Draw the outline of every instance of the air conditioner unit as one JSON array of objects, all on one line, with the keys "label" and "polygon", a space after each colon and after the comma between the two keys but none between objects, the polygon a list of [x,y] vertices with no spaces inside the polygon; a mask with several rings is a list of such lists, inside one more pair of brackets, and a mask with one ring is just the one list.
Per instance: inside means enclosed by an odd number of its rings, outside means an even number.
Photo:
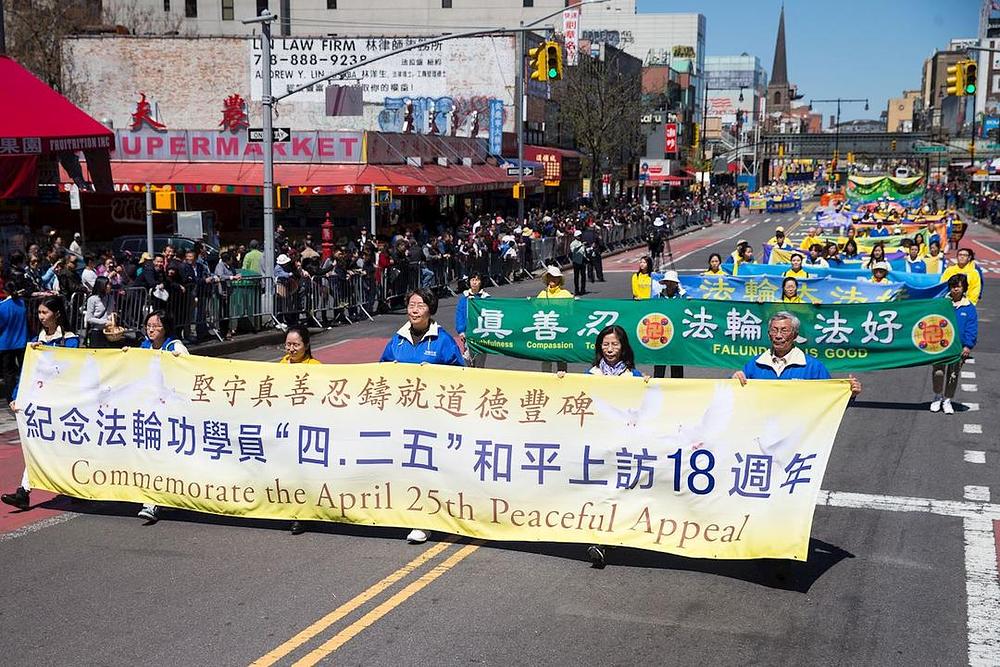
[{"label": "air conditioner unit", "polygon": [[436,161],[439,166],[446,167],[448,166],[448,158],[446,157],[438,157]]},{"label": "air conditioner unit", "polygon": [[473,163],[472,158],[468,157],[463,157],[462,160],[462,165],[468,167],[472,166]]},{"label": "air conditioner unit", "polygon": [[422,158],[418,156],[414,157],[405,157],[407,166],[419,167],[418,168],[422,166]]}]

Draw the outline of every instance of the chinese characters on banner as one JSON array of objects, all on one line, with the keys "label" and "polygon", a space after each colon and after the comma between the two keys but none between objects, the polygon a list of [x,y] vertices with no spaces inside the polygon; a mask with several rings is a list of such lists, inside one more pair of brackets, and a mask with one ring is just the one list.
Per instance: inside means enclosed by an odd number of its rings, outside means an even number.
[{"label": "chinese characters on banner", "polygon": [[666,123],[664,127],[665,139],[665,154],[677,154],[677,123]]},{"label": "chinese characters on banner", "polygon": [[753,383],[741,389],[735,381],[691,380],[646,383],[642,379],[512,372],[400,364],[298,366],[166,355],[151,351],[91,351],[45,348],[27,349],[18,423],[32,486],[85,499],[141,502],[244,517],[324,520],[382,526],[415,527],[489,539],[622,545],[701,558],[806,558],[813,513],[836,432],[849,398],[849,382]]},{"label": "chinese characters on banner", "polygon": [[579,7],[563,10],[563,33],[565,41],[566,61],[566,66],[577,66],[578,60],[580,11]]},{"label": "chinese characters on banner", "polygon": [[[591,363],[594,357],[594,341],[601,328],[617,323],[629,334],[637,364],[673,364],[736,369],[768,350],[767,321],[777,311],[791,311],[801,320],[799,343],[804,352],[820,359],[832,371],[858,371],[907,367],[955,361],[960,353],[953,307],[948,299],[858,303],[855,295],[836,304],[755,303],[735,301],[738,286],[721,277],[703,276],[698,290],[703,299],[581,300],[492,299],[470,304],[468,342],[472,350],[534,360]],[[759,298],[780,293],[780,280],[767,286],[760,280],[751,287]]]}]

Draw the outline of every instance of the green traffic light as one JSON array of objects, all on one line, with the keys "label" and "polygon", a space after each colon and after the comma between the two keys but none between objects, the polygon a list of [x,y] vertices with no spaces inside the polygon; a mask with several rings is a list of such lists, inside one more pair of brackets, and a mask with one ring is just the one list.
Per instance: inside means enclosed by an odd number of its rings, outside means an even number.
[{"label": "green traffic light", "polygon": [[548,78],[553,79],[557,77],[558,76],[558,72],[556,68],[552,67],[550,67],[548,71]]},{"label": "green traffic light", "polygon": [[970,83],[965,86],[965,91],[966,95],[971,95],[975,94],[976,90],[976,85],[971,83]]}]

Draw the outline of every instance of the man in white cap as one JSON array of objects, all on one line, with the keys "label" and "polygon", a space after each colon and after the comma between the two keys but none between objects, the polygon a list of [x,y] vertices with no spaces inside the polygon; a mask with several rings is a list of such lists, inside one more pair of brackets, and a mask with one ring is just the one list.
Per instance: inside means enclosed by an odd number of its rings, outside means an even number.
[{"label": "man in white cap", "polygon": [[674,270],[667,270],[659,281],[661,286],[659,296],[666,299],[683,299],[687,298],[687,292],[680,286],[678,273]]},{"label": "man in white cap", "polygon": [[70,245],[70,251],[79,255],[83,254],[82,244],[81,246],[82,238],[81,233],[77,232],[73,235],[73,240]]},{"label": "man in white cap", "polygon": [[578,296],[586,293],[586,274],[587,256],[586,245],[581,237],[583,233],[578,229],[573,232],[574,237],[570,245],[569,250],[574,272],[574,293]]},{"label": "man in white cap", "polygon": [[889,263],[884,261],[874,262],[871,268],[872,272],[872,276],[868,281],[874,284],[887,284],[891,282],[888,277],[891,267]]},{"label": "man in white cap", "polygon": [[[659,281],[660,287],[659,297],[666,299],[687,299],[687,292],[680,286],[678,274],[675,270],[667,270]],[[684,378],[683,366],[670,365],[670,378]],[[662,378],[666,377],[666,365],[654,365],[654,371],[653,376],[656,378]]]}]

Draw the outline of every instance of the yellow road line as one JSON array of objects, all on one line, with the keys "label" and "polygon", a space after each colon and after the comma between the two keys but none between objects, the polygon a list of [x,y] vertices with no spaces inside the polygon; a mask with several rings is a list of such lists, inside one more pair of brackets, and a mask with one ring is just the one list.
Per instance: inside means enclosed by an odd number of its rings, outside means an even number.
[{"label": "yellow road line", "polygon": [[440,564],[435,566],[421,577],[359,619],[298,661],[292,667],[311,667],[338,649],[371,625],[452,568],[480,547],[483,541],[476,541],[463,547]]},{"label": "yellow road line", "polygon": [[251,667],[264,667],[272,665],[310,640],[336,622],[411,573],[416,569],[454,544],[455,537],[450,537],[445,540],[429,548],[411,561],[298,633],[276,648],[251,663]]}]

